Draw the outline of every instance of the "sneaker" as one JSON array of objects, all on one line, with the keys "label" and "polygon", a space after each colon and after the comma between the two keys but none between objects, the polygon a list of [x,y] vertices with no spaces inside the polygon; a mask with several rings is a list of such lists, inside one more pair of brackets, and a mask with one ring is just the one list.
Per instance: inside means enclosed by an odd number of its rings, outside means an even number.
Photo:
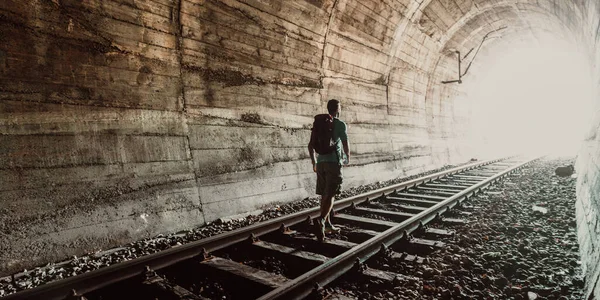
[{"label": "sneaker", "polygon": [[326,224],[323,219],[319,218],[317,218],[314,223],[315,228],[316,232],[317,240],[318,238],[319,242],[323,242],[325,237],[325,226]]},{"label": "sneaker", "polygon": [[338,233],[342,230],[340,228],[335,226],[331,223],[330,222],[326,222],[325,225],[325,232],[329,232]]}]

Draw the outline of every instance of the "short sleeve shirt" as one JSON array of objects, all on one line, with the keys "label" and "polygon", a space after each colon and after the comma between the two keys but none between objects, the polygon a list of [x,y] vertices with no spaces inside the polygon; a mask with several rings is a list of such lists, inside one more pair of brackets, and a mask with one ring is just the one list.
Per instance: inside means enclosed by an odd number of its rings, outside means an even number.
[{"label": "short sleeve shirt", "polygon": [[342,141],[348,141],[347,131],[347,127],[345,123],[337,118],[334,118],[333,139],[335,143],[336,149],[333,153],[321,155],[317,154],[317,163],[326,162],[336,162],[340,165],[343,165],[343,160],[345,156],[343,149]]}]

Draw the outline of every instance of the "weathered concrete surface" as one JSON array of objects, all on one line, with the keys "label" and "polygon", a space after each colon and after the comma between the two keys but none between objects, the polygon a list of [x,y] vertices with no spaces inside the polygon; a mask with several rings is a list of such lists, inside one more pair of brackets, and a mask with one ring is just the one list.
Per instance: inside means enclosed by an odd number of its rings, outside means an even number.
[{"label": "weathered concrete surface", "polygon": [[533,27],[581,32],[582,24],[592,26],[598,22],[591,1],[391,0],[308,0],[304,1],[256,0],[88,0],[7,0],[0,2],[0,222],[0,274],[148,236],[183,229],[225,216],[250,211],[268,203],[295,200],[314,194],[314,176],[305,151],[312,115],[323,112],[327,99],[338,98],[343,102],[343,119],[348,123],[354,164],[344,170],[346,186],[397,177],[471,158],[467,137],[471,102],[458,85],[441,85],[440,80],[455,79],[457,72],[452,48],[466,53],[490,30],[509,23],[514,32],[531,34]]},{"label": "weathered concrete surface", "polygon": [[600,190],[600,102],[596,99],[600,99],[600,88],[598,84],[600,80],[600,52],[598,47],[600,40],[600,3],[594,1],[587,4],[582,10],[585,17],[583,23],[584,34],[581,38],[581,44],[588,47],[588,53],[592,68],[591,75],[593,76],[595,85],[594,95],[596,106],[591,127],[586,135],[586,139],[578,156],[576,170],[578,174],[576,211],[577,215],[577,227],[583,268],[586,274],[585,287],[587,292],[586,299],[600,299],[600,238]]},{"label": "weathered concrete surface", "polygon": [[582,260],[582,266],[586,275],[585,285],[587,292],[586,299],[600,299],[600,209],[600,104],[597,99],[600,99],[600,89],[597,85],[600,81],[600,52],[597,45],[600,40],[600,27],[598,26],[600,17],[600,4],[596,2],[588,4],[584,11],[586,16],[585,23],[585,34],[581,42],[590,48],[588,54],[593,67],[592,74],[596,87],[594,96],[597,105],[594,114],[595,116],[578,157],[576,168],[578,174],[576,211],[577,217],[578,235]]}]

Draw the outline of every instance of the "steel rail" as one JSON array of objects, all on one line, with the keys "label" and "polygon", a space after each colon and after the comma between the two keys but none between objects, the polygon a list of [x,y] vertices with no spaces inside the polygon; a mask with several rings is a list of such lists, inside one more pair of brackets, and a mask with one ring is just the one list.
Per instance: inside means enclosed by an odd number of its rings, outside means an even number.
[{"label": "steel rail", "polygon": [[259,298],[261,300],[285,299],[285,300],[306,298],[316,287],[326,285],[351,269],[356,264],[357,260],[362,263],[380,251],[382,246],[388,247],[417,229],[438,217],[443,213],[472,196],[490,184],[537,159],[538,158],[534,158],[503,171],[435,205],[429,209],[420,213],[381,233],[353,248],[327,261],[318,267],[275,289]]},{"label": "steel rail", "polygon": [[[138,276],[144,273],[148,267],[153,270],[158,270],[188,259],[200,256],[207,252],[212,252],[246,240],[250,235],[259,236],[278,230],[282,226],[287,227],[306,221],[307,217],[314,218],[320,214],[319,206],[288,215],[265,221],[224,233],[164,250],[159,252],[147,255],[75,276],[52,282],[30,289],[25,290],[0,298],[6,300],[26,299],[35,300],[63,300],[74,294],[81,295],[94,291],[112,284]],[[334,210],[339,210],[379,197],[391,194],[399,190],[411,188],[423,183],[427,183],[446,176],[492,164],[511,157],[473,163],[432,174],[347,198],[336,201],[334,205]],[[323,266],[328,266],[332,263],[327,263]]]}]

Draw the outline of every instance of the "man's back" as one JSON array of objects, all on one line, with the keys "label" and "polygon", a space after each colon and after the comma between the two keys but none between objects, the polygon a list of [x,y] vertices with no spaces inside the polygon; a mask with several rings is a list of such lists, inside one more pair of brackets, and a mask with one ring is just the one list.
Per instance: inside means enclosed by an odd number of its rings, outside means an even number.
[{"label": "man's back", "polygon": [[334,118],[333,133],[333,140],[335,143],[335,147],[336,149],[333,153],[321,155],[317,155],[317,163],[328,162],[337,162],[341,165],[343,164],[344,154],[342,146],[342,141],[347,141],[348,138],[347,133],[347,127],[345,123],[341,120],[337,118]]}]

